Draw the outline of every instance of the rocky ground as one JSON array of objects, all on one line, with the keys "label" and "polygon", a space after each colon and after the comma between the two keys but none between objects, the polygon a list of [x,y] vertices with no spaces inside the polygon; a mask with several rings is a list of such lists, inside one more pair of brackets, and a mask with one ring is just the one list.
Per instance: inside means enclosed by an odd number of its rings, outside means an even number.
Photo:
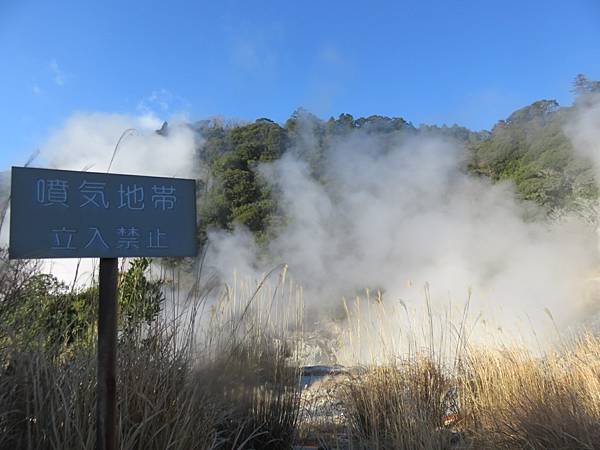
[{"label": "rocky ground", "polygon": [[300,419],[300,433],[299,440],[302,444],[295,449],[349,449],[348,436],[345,424],[343,406],[341,399],[341,390],[344,382],[348,381],[351,370],[337,365],[316,365],[302,367],[302,407]]},{"label": "rocky ground", "polygon": [[[344,384],[348,382],[353,377],[358,377],[365,370],[357,367],[350,368],[339,365],[311,365],[302,367],[302,402],[298,440],[299,444],[295,446],[293,450],[347,450],[351,448],[349,434],[344,414],[343,395]],[[465,448],[462,434],[457,430],[455,425],[459,420],[454,413],[445,418],[443,426],[453,436],[450,440],[452,448]]]}]

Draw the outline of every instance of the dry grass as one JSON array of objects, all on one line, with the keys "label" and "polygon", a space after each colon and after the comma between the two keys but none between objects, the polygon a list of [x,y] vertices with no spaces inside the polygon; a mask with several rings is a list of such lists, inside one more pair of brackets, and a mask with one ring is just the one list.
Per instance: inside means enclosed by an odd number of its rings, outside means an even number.
[{"label": "dry grass", "polygon": [[468,350],[456,372],[446,371],[435,362],[417,357],[403,363],[369,368],[365,374],[350,381],[345,390],[346,412],[353,444],[357,448],[372,449],[446,449],[454,448],[503,449],[600,449],[600,338],[587,336],[557,351],[550,352],[542,357],[536,357],[524,349],[500,350]]},{"label": "dry grass", "polygon": [[484,346],[469,345],[467,335],[473,332],[473,325],[467,325],[467,303],[458,325],[450,323],[446,313],[437,316],[432,312],[427,291],[422,319],[409,324],[398,322],[398,315],[378,301],[347,308],[349,330],[347,354],[367,355],[366,364],[343,386],[342,397],[350,447],[364,449],[440,449],[463,448],[486,449],[600,449],[600,337],[589,334],[568,342],[560,341],[557,348],[536,354],[519,344]]},{"label": "dry grass", "polygon": [[551,352],[541,358],[535,357],[523,349],[496,351],[490,349],[471,351],[462,363],[460,381],[461,413],[464,419],[464,428],[468,430],[480,448],[516,449],[521,448],[550,449],[589,449],[600,448],[600,341],[598,337],[587,336],[557,351]]},{"label": "dry grass", "polygon": [[[419,326],[396,334],[398,312],[385,311],[381,298],[346,307],[348,335],[342,335],[343,342],[358,349],[345,349],[343,355],[363,355],[361,370],[350,370],[337,389],[340,411],[332,428],[345,435],[332,441],[357,449],[600,449],[600,338],[588,335],[540,356],[518,347],[492,348],[467,346],[465,319],[455,327],[446,316],[434,319],[427,299],[425,319],[413,321]],[[193,299],[173,301],[173,305],[190,304],[189,308],[170,306],[157,323],[128,338],[123,336],[119,345],[119,445],[120,449],[291,449],[298,433],[301,402],[297,355],[302,333],[302,292],[286,280],[285,268],[275,283],[235,283],[218,292],[205,287],[191,289]],[[0,347],[0,449],[93,449],[95,434],[95,349],[82,347],[60,360],[38,350],[15,348],[5,341]],[[410,319],[405,305],[397,310]],[[320,436],[309,436],[314,443]]]},{"label": "dry grass", "polygon": [[[95,448],[95,353],[82,351],[64,363],[50,359],[47,354],[39,352],[26,353],[20,352],[10,354],[10,361],[4,369],[0,384],[2,399],[0,410],[0,423],[3,431],[0,437],[0,448],[7,449],[33,448],[38,449]],[[195,383],[194,374],[177,355],[157,352],[149,349],[122,343],[120,347],[118,390],[119,400],[119,440],[121,448],[212,448],[211,442],[217,442],[219,437],[214,430],[220,418],[218,410],[212,406],[209,398]]]},{"label": "dry grass", "polygon": [[[262,326],[264,320],[256,315],[254,303],[273,301],[259,291],[243,300],[226,287],[212,306],[213,314],[202,315],[209,297],[206,290],[188,301],[189,308],[172,309],[151,326],[130,335],[120,334],[118,368],[118,444],[121,449],[236,449],[254,448],[269,449],[289,448],[294,438],[300,403],[297,369],[289,365],[290,344],[281,338],[280,328],[272,321],[270,329]],[[92,449],[95,445],[95,386],[96,368],[95,349],[82,347],[59,358],[52,357],[60,352],[46,352],[14,346],[7,340],[3,340],[0,349],[0,449]],[[239,294],[245,295],[250,287],[246,286]],[[207,333],[197,333],[201,326]]]},{"label": "dry grass", "polygon": [[350,381],[344,391],[346,403],[346,414],[350,428],[351,440],[358,448],[397,449],[448,449],[456,437],[442,426],[446,415],[450,412],[457,412],[456,396],[451,379],[445,375],[436,364],[426,359],[417,359],[398,366],[375,367],[368,370],[365,374]]}]

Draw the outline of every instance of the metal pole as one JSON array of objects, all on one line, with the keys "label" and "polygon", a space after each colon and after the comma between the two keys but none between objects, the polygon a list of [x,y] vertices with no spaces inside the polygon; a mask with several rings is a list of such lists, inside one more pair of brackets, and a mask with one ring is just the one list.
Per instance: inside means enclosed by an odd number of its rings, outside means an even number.
[{"label": "metal pole", "polygon": [[116,354],[117,332],[117,298],[118,258],[100,258],[99,283],[98,340],[97,389],[97,409],[96,450],[116,450]]}]

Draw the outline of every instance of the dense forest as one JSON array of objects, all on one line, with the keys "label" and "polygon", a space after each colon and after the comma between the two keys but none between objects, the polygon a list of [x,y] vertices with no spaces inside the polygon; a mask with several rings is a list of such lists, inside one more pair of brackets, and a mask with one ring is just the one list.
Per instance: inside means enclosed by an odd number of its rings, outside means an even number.
[{"label": "dense forest", "polygon": [[[572,106],[562,107],[554,100],[539,100],[514,112],[507,118],[498,122],[491,131],[473,131],[461,126],[415,125],[401,117],[372,116],[356,118],[346,113],[324,121],[302,109],[297,110],[282,126],[265,117],[248,124],[226,124],[217,120],[198,121],[191,126],[206,140],[197,152],[202,166],[208,169],[201,182],[201,198],[199,204],[203,236],[209,226],[230,230],[237,224],[243,224],[254,233],[260,243],[285,222],[277,203],[277,193],[266,179],[255,169],[259,164],[276,160],[291,149],[300,152],[310,165],[312,174],[317,180],[326,183],[320,170],[321,164],[327,156],[328,145],[332,140],[358,133],[377,134],[382,141],[392,145],[410,137],[437,137],[452,141],[464,148],[464,170],[475,176],[490,177],[493,181],[512,180],[519,198],[535,202],[549,212],[558,209],[569,209],[578,198],[596,198],[598,191],[589,162],[576,155],[569,140],[564,133],[564,126],[572,116],[579,102],[600,91],[600,82],[587,79],[584,75],[578,75],[572,85],[576,100]],[[310,143],[306,139],[306,129],[310,130]]]}]

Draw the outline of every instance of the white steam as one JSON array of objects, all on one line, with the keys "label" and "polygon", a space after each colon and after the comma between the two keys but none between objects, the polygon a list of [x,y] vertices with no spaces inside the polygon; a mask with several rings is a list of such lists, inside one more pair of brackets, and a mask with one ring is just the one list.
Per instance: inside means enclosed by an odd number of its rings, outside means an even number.
[{"label": "white steam", "polygon": [[124,131],[129,129],[136,130],[126,134],[121,141],[110,172],[155,176],[178,177],[191,177],[194,173],[194,152],[197,137],[193,131],[183,123],[170,125],[167,135],[156,134],[155,130],[161,128],[162,121],[151,115],[136,117],[123,115],[94,113],[92,114],[78,114],[68,119],[64,127],[52,135],[42,147],[40,158],[48,167],[61,169],[80,170],[88,169],[97,172],[105,172],[108,168],[114,150],[119,138]]},{"label": "white steam", "polygon": [[[385,149],[381,137],[358,132],[331,144],[322,171],[325,185],[310,177],[308,165],[300,155],[307,149],[288,152],[282,159],[260,170],[281,192],[283,209],[290,223],[280,236],[269,244],[276,259],[270,263],[287,262],[292,275],[305,288],[307,304],[333,310],[340,309],[342,296],[352,297],[365,288],[382,290],[384,302],[394,305],[401,299],[408,305],[423,304],[423,286],[428,283],[433,303],[462,305],[472,288],[472,309],[506,329],[514,330],[517,324],[531,324],[537,330],[550,325],[547,310],[561,324],[576,319],[582,299],[582,286],[596,260],[594,233],[587,227],[574,221],[552,224],[527,220],[526,208],[516,200],[509,185],[491,183],[465,174],[461,169],[460,150],[447,142],[425,139],[397,142]],[[209,259],[227,274],[233,264],[266,270],[247,249],[252,247],[249,235],[212,235]],[[308,126],[304,142],[314,142]]]},{"label": "white steam", "polygon": [[592,163],[597,179],[600,179],[600,93],[596,94],[586,94],[579,102],[573,112],[573,116],[569,122],[565,127],[565,131],[571,140],[576,151]]},{"label": "white steam", "polygon": [[[549,326],[548,310],[559,324],[566,325],[580,317],[585,283],[597,263],[596,237],[592,229],[574,219],[552,224],[531,219],[530,207],[517,202],[509,184],[497,184],[465,174],[461,167],[462,150],[447,142],[423,138],[393,142],[359,131],[330,143],[321,169],[323,182],[312,178],[306,156],[314,153],[317,140],[309,124],[305,124],[302,145],[287,152],[282,159],[259,168],[280,194],[280,205],[289,220],[285,229],[268,245],[272,258],[265,262],[248,231],[239,229],[234,233],[210,232],[207,264],[219,269],[225,278],[233,273],[257,275],[281,263],[288,263],[292,277],[305,288],[305,302],[324,317],[339,312],[342,297],[351,298],[366,288],[382,290],[384,303],[395,305],[401,300],[409,306],[423,304],[423,286],[428,283],[433,303],[462,305],[472,290],[472,315],[479,314],[508,330],[527,322],[537,330]],[[41,148],[40,164],[47,167],[105,172],[122,131],[135,127],[137,134],[128,134],[122,141],[110,172],[164,176],[192,177],[199,170],[194,151],[202,143],[188,126],[175,123],[166,136],[155,133],[162,123],[152,116],[135,117],[105,114],[79,114],[71,118]],[[593,103],[581,109],[567,130],[576,148],[596,163],[600,175],[600,103]],[[52,263],[53,272],[66,281],[74,279],[74,261],[64,260]],[[92,272],[91,265],[79,270],[82,283]]]},{"label": "white steam", "polygon": [[[596,181],[600,180],[600,93],[587,93],[578,98],[572,115],[565,127],[565,132],[570,139],[576,152],[592,164]],[[591,327],[600,330],[600,274],[597,268],[589,282],[595,292],[595,296],[588,299],[586,313],[588,317],[586,324]],[[600,254],[600,216],[596,216],[594,221],[597,226],[598,242],[596,246]],[[597,201],[590,210],[597,215],[600,210],[600,206]]]}]

